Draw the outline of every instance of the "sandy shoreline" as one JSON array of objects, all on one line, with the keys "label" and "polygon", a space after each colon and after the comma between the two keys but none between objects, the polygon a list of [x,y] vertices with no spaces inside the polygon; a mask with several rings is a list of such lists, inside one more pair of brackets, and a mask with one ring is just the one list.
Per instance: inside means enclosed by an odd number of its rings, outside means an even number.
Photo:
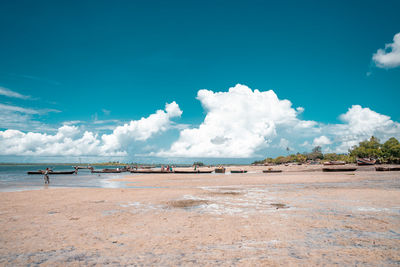
[{"label": "sandy shoreline", "polygon": [[39,264],[46,266],[85,265],[160,265],[164,266],[189,265],[257,266],[266,265],[375,265],[396,266],[400,265],[400,173],[359,171],[352,173],[335,173],[307,172],[288,166],[293,171],[276,174],[257,173],[222,175],[175,174],[139,175],[120,179],[128,184],[146,188],[102,189],[73,188],[59,189],[50,188],[43,190],[0,193],[0,220],[2,228],[0,236],[0,265],[9,266]]}]

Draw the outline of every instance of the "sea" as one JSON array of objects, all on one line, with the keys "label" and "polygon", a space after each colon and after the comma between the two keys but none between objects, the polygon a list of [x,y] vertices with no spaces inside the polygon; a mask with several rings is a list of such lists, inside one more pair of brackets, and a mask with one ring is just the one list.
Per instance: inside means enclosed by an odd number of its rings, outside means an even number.
[{"label": "sea", "polygon": [[[0,192],[6,192],[30,190],[37,190],[52,187],[57,188],[70,187],[103,188],[134,188],[134,186],[127,186],[125,182],[113,181],[113,179],[125,177],[127,175],[136,175],[127,172],[119,173],[92,173],[87,169],[79,169],[77,174],[67,175],[49,175],[50,179],[50,185],[45,185],[43,175],[28,175],[27,172],[30,171],[44,170],[48,167],[55,171],[70,171],[74,170],[73,165],[57,165],[53,166],[49,165],[0,165]],[[112,168],[117,168],[117,166],[96,166],[95,169]]]}]

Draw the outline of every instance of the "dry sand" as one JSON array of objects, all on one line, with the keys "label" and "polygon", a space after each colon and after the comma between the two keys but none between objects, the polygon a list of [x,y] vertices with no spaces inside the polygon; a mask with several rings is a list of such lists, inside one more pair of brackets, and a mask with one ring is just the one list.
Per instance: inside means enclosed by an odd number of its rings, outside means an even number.
[{"label": "dry sand", "polygon": [[353,173],[321,173],[316,166],[286,166],[286,172],[274,174],[255,173],[260,167],[247,167],[252,172],[245,174],[209,174],[205,175],[165,174],[128,176],[122,179],[129,185],[143,188],[105,189],[70,188],[66,189],[49,188],[33,191],[0,193],[0,220],[1,224],[0,243],[0,265],[11,266],[24,265],[63,266],[67,265],[76,266],[108,265],[113,266],[135,265],[142,266],[212,265],[231,266],[301,265],[329,265],[396,266],[400,265],[400,172],[390,172],[378,173],[365,168]]}]

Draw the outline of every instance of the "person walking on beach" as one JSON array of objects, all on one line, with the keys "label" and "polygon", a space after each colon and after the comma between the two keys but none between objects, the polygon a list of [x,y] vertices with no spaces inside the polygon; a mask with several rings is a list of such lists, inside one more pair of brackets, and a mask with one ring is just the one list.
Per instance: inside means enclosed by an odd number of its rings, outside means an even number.
[{"label": "person walking on beach", "polygon": [[44,180],[45,184],[49,184],[50,182],[49,177],[48,173],[49,175],[49,168],[46,168],[45,172],[44,170]]}]

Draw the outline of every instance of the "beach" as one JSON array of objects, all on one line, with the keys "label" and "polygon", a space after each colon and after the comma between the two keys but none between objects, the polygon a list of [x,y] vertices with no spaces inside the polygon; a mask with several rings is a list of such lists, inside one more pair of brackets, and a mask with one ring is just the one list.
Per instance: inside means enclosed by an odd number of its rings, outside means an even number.
[{"label": "beach", "polygon": [[249,173],[237,174],[165,174],[121,175],[113,181],[126,186],[119,188],[62,188],[49,186],[34,190],[14,192],[0,192],[0,266],[38,265],[47,266],[124,266],[128,265],[147,266],[273,266],[284,265],[294,266],[327,265],[398,266],[400,262],[400,172],[376,172],[370,167],[361,167],[355,172],[323,173],[321,165],[299,166],[273,166],[272,169],[282,169],[283,173],[262,173],[268,166],[242,166],[229,169],[247,169]]}]

